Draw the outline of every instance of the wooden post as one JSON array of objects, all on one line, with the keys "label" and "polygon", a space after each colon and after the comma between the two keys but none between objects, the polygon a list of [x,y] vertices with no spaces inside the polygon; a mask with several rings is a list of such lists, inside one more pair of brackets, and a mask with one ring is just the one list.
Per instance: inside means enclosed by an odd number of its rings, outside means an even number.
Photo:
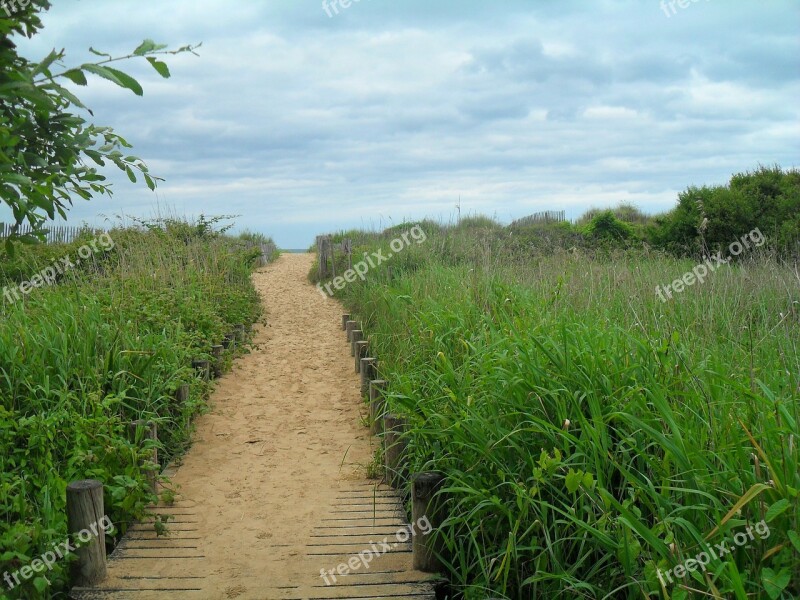
[{"label": "wooden post", "polygon": [[434,499],[434,497],[444,484],[445,478],[441,473],[431,472],[417,473],[412,478],[412,551],[413,569],[428,573],[437,573],[443,570],[441,562],[437,555],[437,551],[440,555],[443,548],[442,542],[434,544],[435,535],[431,535],[432,531],[439,528],[442,522],[441,497]]},{"label": "wooden post", "polygon": [[223,345],[213,345],[211,348],[211,353],[214,359],[213,366],[213,373],[215,378],[218,378],[222,376],[222,352],[224,348]]},{"label": "wooden post", "polygon": [[355,329],[357,328],[357,322],[353,320],[349,320],[351,321],[347,321],[345,329],[347,337],[347,343],[351,342],[351,332]]},{"label": "wooden post", "polygon": [[318,267],[318,276],[321,281],[327,277],[327,250],[324,236],[317,236]]},{"label": "wooden post", "polygon": [[369,357],[367,358],[362,358],[360,371],[361,375],[361,395],[363,396],[369,392],[369,382],[377,377],[377,359]]},{"label": "wooden post", "polygon": [[[157,425],[154,421],[138,420],[129,423],[129,429],[131,440],[137,445],[147,440],[158,441],[157,430]],[[148,473],[148,480],[153,493],[157,493],[158,489],[158,474],[157,470],[153,470]],[[150,462],[158,466],[158,450],[154,447],[151,452]]]},{"label": "wooden post", "polygon": [[211,354],[214,360],[212,366],[215,377],[220,377],[222,374],[222,362],[224,347],[221,343],[217,345],[212,345],[211,350]]},{"label": "wooden post", "polygon": [[205,360],[195,360],[192,362],[192,366],[197,372],[199,377],[205,381],[209,381],[209,375],[210,365],[209,361]]},{"label": "wooden post", "polygon": [[335,255],[335,245],[332,240],[332,238],[329,238],[330,251],[331,257],[331,267],[332,273],[331,277],[334,279],[336,278]]},{"label": "wooden post", "polygon": [[246,335],[246,328],[244,324],[235,324],[234,327],[234,334],[237,342],[242,343],[245,341]]},{"label": "wooden post", "polygon": [[186,403],[189,399],[190,388],[188,384],[182,384],[176,391],[175,398],[178,403]]},{"label": "wooden post", "polygon": [[235,334],[226,334],[223,339],[222,345],[224,349],[228,349],[235,350]]},{"label": "wooden post", "polygon": [[103,581],[106,577],[105,529],[103,525],[107,523],[104,510],[103,484],[96,480],[83,480],[70,483],[66,489],[66,500],[68,531],[75,545],[81,545],[75,552],[78,558],[70,567],[73,583],[77,586],[91,587]]},{"label": "wooden post", "polygon": [[350,319],[351,315],[348,313],[346,313],[342,315],[342,330],[346,332],[346,328],[347,322],[351,320]]},{"label": "wooden post", "polygon": [[405,453],[407,442],[402,437],[406,429],[406,420],[390,413],[384,414],[384,445],[385,467],[385,480],[394,488],[399,489],[405,477]]},{"label": "wooden post", "polygon": [[369,342],[365,340],[362,340],[355,343],[355,352],[354,356],[355,358],[354,364],[356,373],[361,373],[361,359],[368,357]]},{"label": "wooden post", "polygon": [[388,383],[384,380],[372,380],[370,383],[370,404],[369,410],[370,430],[372,435],[377,435],[381,433],[381,426],[383,422],[383,417],[385,402],[383,396]]},{"label": "wooden post", "polygon": [[351,340],[351,356],[355,357],[356,344],[364,339],[363,331],[359,329],[355,329],[351,331],[350,342]]}]

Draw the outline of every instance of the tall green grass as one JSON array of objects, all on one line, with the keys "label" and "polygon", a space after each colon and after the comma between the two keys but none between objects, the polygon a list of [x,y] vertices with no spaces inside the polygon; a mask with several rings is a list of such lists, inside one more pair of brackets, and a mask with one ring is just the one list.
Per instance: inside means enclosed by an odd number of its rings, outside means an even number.
[{"label": "tall green grass", "polygon": [[[662,304],[654,289],[681,276],[695,264],[652,252],[576,251],[536,252],[480,235],[451,230],[371,271],[366,282],[350,284],[341,294],[348,307],[363,321],[380,361],[380,376],[390,381],[389,408],[410,418],[409,446],[412,471],[437,470],[447,474],[448,517],[441,532],[449,575],[464,598],[800,598],[800,439],[800,279],[796,265],[781,264],[755,253]],[[770,533],[682,578],[664,576],[669,570],[765,519]],[[387,241],[375,235],[374,246]]]},{"label": "tall green grass", "polygon": [[[19,301],[2,305],[0,328],[0,572],[14,572],[66,538],[65,488],[70,481],[93,477],[106,485],[106,511],[121,533],[133,519],[141,517],[152,498],[148,489],[147,470],[140,466],[149,450],[136,447],[128,439],[127,423],[140,418],[158,422],[160,458],[165,463],[184,451],[189,442],[192,418],[203,409],[209,385],[197,378],[191,368],[191,359],[206,357],[212,343],[218,343],[237,323],[251,324],[259,317],[259,300],[249,278],[254,255],[229,238],[192,224],[170,221],[143,228],[111,230],[114,249],[97,254],[60,278],[56,286],[35,289]],[[0,260],[0,272],[6,275],[0,286],[23,280],[58,256],[76,257],[78,248],[93,236],[90,232],[71,245],[19,250],[17,256]],[[11,591],[0,580],[0,597],[49,598],[68,585],[65,564]],[[191,386],[188,402],[177,402],[174,393],[183,383]]]}]

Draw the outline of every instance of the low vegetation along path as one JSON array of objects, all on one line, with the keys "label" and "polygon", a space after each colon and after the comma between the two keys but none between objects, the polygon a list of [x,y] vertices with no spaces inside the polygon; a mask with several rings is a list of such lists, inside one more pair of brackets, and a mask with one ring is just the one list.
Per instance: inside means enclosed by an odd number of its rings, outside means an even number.
[{"label": "low vegetation along path", "polygon": [[[211,400],[211,412],[198,419],[194,444],[173,477],[179,491],[175,504],[157,510],[172,515],[167,538],[157,538],[151,524],[136,525],[109,562],[109,577],[98,589],[74,592],[75,598],[111,598],[145,600],[152,598],[242,599],[361,598],[433,597],[423,574],[411,571],[410,543],[399,543],[396,533],[406,521],[398,498],[386,487],[366,478],[366,466],[372,459],[375,442],[362,422],[364,410],[352,360],[341,329],[341,308],[336,301],[322,297],[306,279],[315,257],[305,255],[285,255],[253,276],[265,304],[268,325],[256,329],[254,351],[238,361],[220,381]],[[352,570],[345,576],[330,574],[362,550],[373,548],[382,553],[387,550],[386,539],[392,550]]]}]

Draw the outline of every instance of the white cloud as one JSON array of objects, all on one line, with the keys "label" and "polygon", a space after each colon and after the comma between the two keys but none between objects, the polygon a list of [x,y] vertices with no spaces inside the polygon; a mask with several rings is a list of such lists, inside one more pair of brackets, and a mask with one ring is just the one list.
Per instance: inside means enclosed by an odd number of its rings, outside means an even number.
[{"label": "white cloud", "polygon": [[173,78],[164,82],[145,64],[126,67],[144,82],[145,98],[138,98],[99,80],[77,91],[95,111],[97,123],[114,126],[166,182],[156,196],[113,173],[117,194],[112,201],[77,202],[72,214],[78,221],[118,211],[151,215],[157,201],[189,214],[240,213],[242,226],[264,229],[286,247],[306,247],[318,232],[364,224],[379,225],[426,216],[450,218],[460,195],[463,211],[483,212],[508,221],[542,209],[567,209],[573,217],[586,208],[627,200],[653,211],[665,210],[686,185],[725,182],[733,172],[754,168],[757,163],[797,166],[800,78],[785,57],[800,55],[800,37],[795,27],[800,9],[788,0],[762,4],[699,3],[667,20],[655,2],[633,3],[627,1],[532,3],[528,0],[506,0],[502,4],[473,0],[372,0],[355,4],[330,20],[316,0],[284,0],[231,3],[221,0],[177,0],[147,4],[132,0],[61,0],[45,20],[46,30],[23,47],[31,57],[43,56],[52,47],[66,47],[74,60],[84,60],[89,45],[117,53],[129,52],[146,36],[175,45],[203,41],[199,56],[169,57]]}]

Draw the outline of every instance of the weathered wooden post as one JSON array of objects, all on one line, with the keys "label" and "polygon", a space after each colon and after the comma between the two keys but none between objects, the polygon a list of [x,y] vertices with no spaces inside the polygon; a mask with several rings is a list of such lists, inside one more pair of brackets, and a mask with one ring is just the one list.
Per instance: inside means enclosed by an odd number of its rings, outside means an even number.
[{"label": "weathered wooden post", "polygon": [[384,438],[385,476],[387,483],[398,490],[402,485],[405,471],[405,453],[407,442],[402,437],[406,430],[406,420],[391,413],[384,414]]},{"label": "weathered wooden post", "polygon": [[332,238],[329,237],[329,243],[331,263],[331,275],[332,279],[336,278],[335,254],[335,246],[336,246],[333,242]]},{"label": "weathered wooden post", "polygon": [[348,313],[346,313],[342,315],[342,330],[345,331],[346,329],[347,322],[351,320],[350,317],[352,316]]},{"label": "weathered wooden post", "polygon": [[442,565],[437,555],[441,553],[443,547],[441,543],[434,543],[435,536],[431,534],[433,530],[438,529],[443,521],[443,516],[441,508],[443,498],[433,498],[444,484],[445,478],[441,473],[431,472],[416,473],[412,478],[412,552],[413,568],[423,572],[434,573],[443,571]]},{"label": "weathered wooden post", "polygon": [[176,401],[181,404],[186,402],[189,400],[190,388],[188,384],[183,384],[176,390],[175,397]]},{"label": "weathered wooden post", "polygon": [[364,339],[364,335],[362,330],[358,329],[354,329],[351,333],[351,356],[355,356],[356,344]]},{"label": "weathered wooden post", "polygon": [[361,395],[363,396],[367,394],[369,390],[369,382],[372,380],[377,378],[377,358],[366,357],[361,359],[361,366],[360,370],[361,376]]},{"label": "weathered wooden post", "polygon": [[104,510],[103,484],[96,480],[81,480],[69,484],[66,489],[66,502],[68,525],[68,530],[74,546],[81,546],[74,551],[78,558],[70,566],[73,583],[78,586],[91,587],[103,581],[106,576],[106,558],[105,529],[102,525],[107,522]]},{"label": "weathered wooden post", "polygon": [[318,275],[320,280],[325,279],[328,274],[328,246],[326,236],[317,236],[317,250],[319,262]]},{"label": "weathered wooden post", "polygon": [[356,373],[360,373],[361,369],[361,359],[368,357],[369,346],[369,342],[366,340],[361,340],[355,344],[355,362],[354,364]]},{"label": "weathered wooden post", "polygon": [[210,375],[210,365],[209,361],[205,360],[195,360],[191,362],[193,368],[197,372],[198,376],[205,381],[209,381]]},{"label": "weathered wooden post", "polygon": [[351,321],[347,321],[345,329],[347,338],[347,342],[349,343],[352,341],[351,336],[352,331],[357,328],[357,322],[353,320],[349,320]]},{"label": "weathered wooden post", "polygon": [[[158,438],[157,433],[157,425],[154,421],[138,420],[129,423],[129,429],[131,440],[136,444],[140,444],[146,440],[152,440],[157,442]],[[157,470],[148,471],[148,480],[153,493],[157,493],[158,489],[158,475]],[[150,462],[157,466],[158,464],[158,451],[155,446],[151,452]]]},{"label": "weathered wooden post", "polygon": [[211,353],[214,359],[213,366],[213,373],[215,378],[218,378],[222,376],[222,352],[224,348],[223,345],[213,345],[211,348]]},{"label": "weathered wooden post", "polygon": [[372,380],[370,383],[370,401],[369,410],[370,430],[372,435],[377,435],[381,433],[381,426],[383,422],[383,417],[385,401],[383,395],[388,383],[384,380]]},{"label": "weathered wooden post", "polygon": [[235,350],[235,335],[231,333],[232,334],[226,334],[223,338],[222,344],[224,349],[228,349]]},{"label": "weathered wooden post", "polygon": [[235,338],[238,343],[243,343],[246,338],[246,334],[247,330],[244,324],[235,324],[234,327],[234,332]]}]

